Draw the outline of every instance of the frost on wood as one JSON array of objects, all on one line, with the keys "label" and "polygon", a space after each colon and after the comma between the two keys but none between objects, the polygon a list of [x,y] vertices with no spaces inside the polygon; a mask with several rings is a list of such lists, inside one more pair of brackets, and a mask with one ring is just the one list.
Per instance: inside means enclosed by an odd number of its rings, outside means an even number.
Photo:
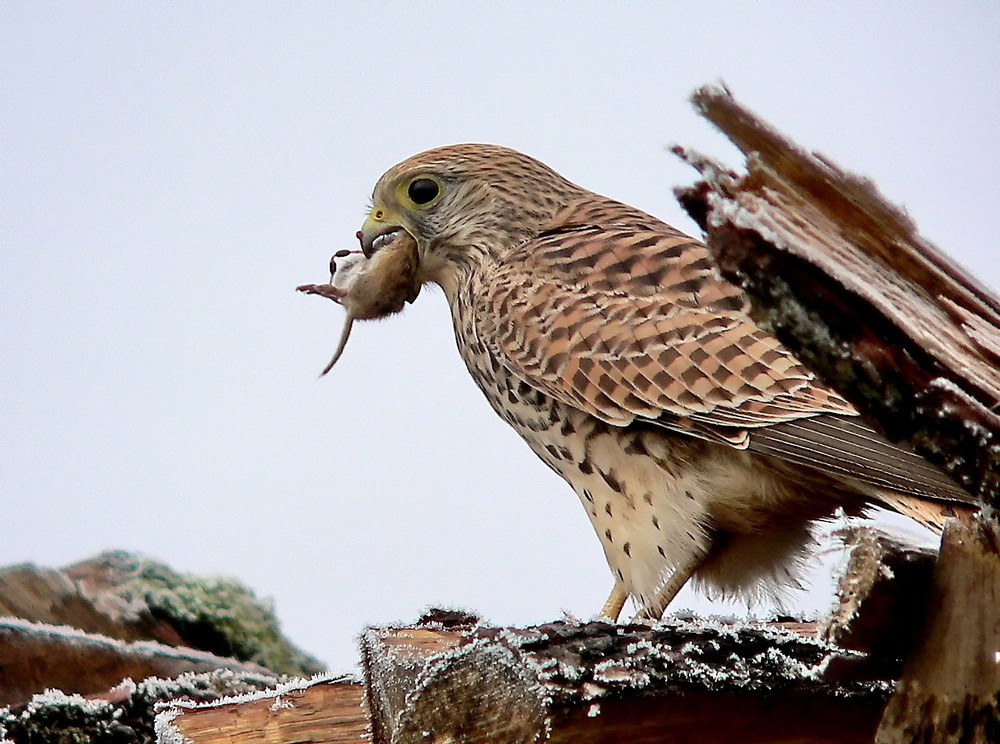
[{"label": "frost on wood", "polygon": [[822,624],[820,634],[823,639],[840,648],[864,651],[864,656],[835,661],[864,667],[868,676],[892,679],[898,677],[904,661],[912,650],[927,614],[932,574],[937,551],[930,548],[916,547],[885,531],[871,526],[852,525],[839,530],[837,535],[848,549],[848,557],[840,572],[837,591],[837,602]]},{"label": "frost on wood", "polygon": [[[261,665],[281,674],[310,674],[322,670],[322,665],[290,644],[281,634],[273,607],[234,579],[183,575],[156,561],[122,552],[108,552],[57,571],[28,564],[0,569],[0,614],[46,625],[75,627],[92,636],[85,650],[82,646],[58,663],[44,662],[46,646],[54,653],[65,644],[65,630],[58,639],[37,629],[32,636],[24,627],[17,634],[18,645],[7,652],[25,660],[24,690],[29,694],[49,685],[84,693],[106,689],[123,676],[151,674],[173,676],[187,670],[183,667],[141,666],[150,655],[138,647],[113,646],[111,639],[129,642],[153,641],[165,646],[188,647],[188,657],[204,652],[214,660],[201,666],[187,667],[202,671],[220,666]],[[5,684],[0,692],[0,701],[12,702],[10,691],[18,685],[8,664]],[[121,651],[122,674],[114,679],[107,678],[117,664],[111,657]],[[98,654],[106,660],[99,668],[104,674],[95,671],[90,654]],[[89,688],[72,687],[74,678],[84,680],[89,676]],[[98,642],[96,635],[104,636],[106,643]],[[81,662],[74,671],[73,657]],[[162,651],[153,656],[164,659]]]},{"label": "frost on wood", "polygon": [[675,150],[702,172],[702,182],[677,192],[680,201],[706,232],[708,245],[726,276],[740,284],[750,295],[756,317],[894,441],[905,441],[952,476],[971,493],[996,506],[1000,501],[1000,370],[1000,300],[919,235],[909,218],[882,198],[870,182],[839,170],[824,158],[801,150],[736,102],[727,91],[710,87],[695,92],[694,105],[747,154],[746,173],[739,176],[699,155]]},{"label": "frost on wood", "polygon": [[77,694],[67,694],[58,690],[47,690],[33,696],[28,703],[20,707],[0,710],[0,741],[5,737],[17,744],[48,744],[52,742],[71,742],[75,744],[152,744],[156,740],[154,719],[158,702],[182,696],[191,701],[205,701],[224,695],[243,693],[275,682],[273,677],[226,670],[198,674],[189,673],[172,680],[151,678],[137,684],[129,678],[99,698],[85,698]]},{"label": "frost on wood", "polygon": [[83,694],[102,693],[125,678],[172,677],[191,671],[204,672],[219,669],[227,669],[264,679],[275,677],[265,668],[185,647],[173,647],[150,641],[125,642],[66,626],[50,626],[7,617],[0,619],[0,663],[2,667],[2,683],[0,687],[0,704],[13,705],[22,704],[38,691],[50,687]]},{"label": "frost on wood", "polygon": [[[624,741],[654,740],[684,731],[698,715],[724,704],[737,711],[719,727],[719,737],[704,733],[702,741],[764,741],[768,739],[733,738],[725,726],[754,721],[754,725],[797,729],[813,741],[866,741],[890,687],[885,681],[848,678],[843,667],[835,677],[827,673],[830,658],[846,653],[826,644],[768,624],[742,624],[711,620],[672,620],[656,626],[558,622],[521,629],[485,627],[472,621],[448,627],[432,624],[370,630],[362,638],[363,663],[367,683],[374,742],[423,742],[430,731],[437,740],[496,742],[564,741],[598,741],[587,737],[614,734]],[[838,738],[827,739],[816,722],[832,723],[831,715],[839,718]],[[773,707],[787,704],[812,712],[804,720],[799,713],[775,716]],[[839,737],[844,729],[858,731],[859,738]],[[761,717],[762,702],[771,713]]]},{"label": "frost on wood", "polygon": [[316,744],[366,744],[367,720],[363,707],[361,686],[357,680],[347,675],[322,674],[308,679],[291,679],[269,688],[216,699],[209,702],[175,701],[162,705],[155,722],[158,744],[232,744],[236,742],[258,742],[265,733],[268,741],[309,742]]},{"label": "frost on wood", "polygon": [[[276,740],[327,742],[520,742],[699,741],[703,744],[796,741],[839,743],[871,741],[893,682],[885,663],[868,663],[862,636],[848,651],[817,639],[816,623],[794,621],[742,622],[732,618],[701,619],[689,614],[655,626],[569,620],[524,628],[491,627],[469,612],[431,609],[413,626],[369,629],[361,637],[365,686],[351,679],[330,677],[289,681],[262,692],[219,699],[207,704],[174,702],[162,708],[156,724],[163,743],[229,744],[259,740],[262,730]],[[866,594],[851,567],[863,557],[871,573],[891,582],[906,573],[895,568],[907,547],[891,536],[876,535],[880,551],[864,550],[855,545],[842,586],[853,603],[852,620],[868,616],[875,592]],[[901,618],[876,615],[891,634]]]}]

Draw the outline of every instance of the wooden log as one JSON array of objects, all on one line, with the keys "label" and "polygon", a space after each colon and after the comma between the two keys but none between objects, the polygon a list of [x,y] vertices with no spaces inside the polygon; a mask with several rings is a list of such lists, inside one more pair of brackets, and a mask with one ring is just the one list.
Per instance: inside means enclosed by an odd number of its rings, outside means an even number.
[{"label": "wooden log", "polygon": [[161,744],[283,744],[294,742],[309,742],[313,744],[368,744],[368,717],[365,711],[362,688],[358,680],[348,676],[326,677],[298,680],[271,689],[206,703],[175,702],[160,713],[156,721],[157,741]]},{"label": "wooden log", "polygon": [[[821,624],[820,637],[837,647],[862,652],[865,656],[850,658],[855,673],[878,679],[897,679],[922,630],[930,599],[931,582],[937,551],[930,548],[914,546],[874,526],[854,524],[834,533],[844,543],[848,556],[838,578],[836,603]],[[859,670],[858,665],[864,665],[864,671]]]},{"label": "wooden log", "polygon": [[887,708],[876,739],[879,744],[902,744],[912,742],[966,742],[970,744],[986,744],[1000,741],[1000,532],[995,521],[982,519],[971,525],[953,520],[945,530],[940,556],[934,572],[927,621],[916,651],[910,657]]},{"label": "wooden log", "polygon": [[871,527],[847,527],[840,531],[851,552],[839,584],[840,597],[834,617],[823,624],[790,620],[756,624],[677,617],[660,626],[562,622],[526,628],[492,628],[471,614],[433,609],[412,626],[368,629],[361,638],[368,715],[359,706],[360,686],[351,679],[336,679],[342,690],[314,690],[315,682],[205,704],[173,703],[160,721],[160,742],[172,744],[184,737],[196,744],[254,744],[277,741],[356,741],[368,721],[371,742],[388,742],[647,742],[672,741],[725,742],[871,742],[892,684],[918,628],[929,589],[934,551],[914,548]]},{"label": "wooden log", "polygon": [[187,672],[204,672],[222,669],[228,669],[262,682],[276,679],[272,672],[258,665],[219,656],[189,648],[167,646],[154,642],[125,642],[63,626],[50,626],[9,618],[0,618],[0,706],[24,704],[43,689],[54,688],[69,693],[88,695],[104,692],[126,678],[141,680],[149,677],[172,678]]},{"label": "wooden log", "polygon": [[740,176],[698,155],[674,149],[701,171],[703,181],[677,192],[681,201],[706,232],[709,246],[725,275],[747,290],[757,322],[774,333],[825,381],[853,403],[872,426],[935,462],[984,505],[976,521],[950,527],[946,534],[918,642],[882,724],[880,740],[932,742],[999,740],[996,698],[1000,665],[996,595],[1000,582],[996,564],[1000,470],[1000,300],[919,235],[904,213],[883,199],[871,183],[840,170],[825,158],[803,151],[735,101],[727,90],[709,86],[694,93],[694,104],[747,155],[746,173]]},{"label": "wooden log", "polygon": [[706,86],[692,97],[697,108],[747,154],[746,175],[739,176],[697,155],[675,149],[701,170],[703,182],[677,192],[681,202],[706,231],[709,246],[726,276],[749,292],[757,321],[772,331],[821,377],[855,404],[868,421],[892,440],[906,442],[986,502],[1000,507],[1000,300],[918,234],[910,219],[880,196],[872,183],[842,171],[822,157],[803,151],[736,102],[727,90]]},{"label": "wooden log", "polygon": [[783,629],[766,626],[677,620],[658,626],[560,622],[520,629],[436,623],[432,619],[412,627],[371,629],[362,637],[363,661],[375,744],[437,741],[516,742],[654,742],[672,740],[735,744],[750,742],[871,742],[889,684],[831,679],[824,672],[837,649]]}]

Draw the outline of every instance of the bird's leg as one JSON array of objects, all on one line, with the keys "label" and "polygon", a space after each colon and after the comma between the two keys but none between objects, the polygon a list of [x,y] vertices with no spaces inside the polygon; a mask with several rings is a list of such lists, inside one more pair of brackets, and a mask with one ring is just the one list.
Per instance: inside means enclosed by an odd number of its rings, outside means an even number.
[{"label": "bird's leg", "polygon": [[613,622],[617,622],[623,607],[629,595],[623,584],[616,581],[610,594],[599,613],[599,617],[611,620]]},{"label": "bird's leg", "polygon": [[708,551],[698,551],[689,560],[677,568],[670,577],[657,591],[654,597],[644,605],[636,615],[636,619],[659,620],[667,607],[677,594],[702,564]]}]

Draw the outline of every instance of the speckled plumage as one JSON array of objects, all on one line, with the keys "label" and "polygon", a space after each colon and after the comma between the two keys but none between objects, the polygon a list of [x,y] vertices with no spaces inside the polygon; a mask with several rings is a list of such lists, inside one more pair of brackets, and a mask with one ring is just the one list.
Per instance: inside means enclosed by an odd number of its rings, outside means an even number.
[{"label": "speckled plumage", "polygon": [[[841,506],[855,512],[886,494],[963,500],[961,489],[919,458],[888,443],[862,424],[850,404],[821,384],[780,342],[753,324],[742,292],[721,278],[705,246],[652,216],[574,185],[534,159],[503,147],[461,144],[428,151],[394,166],[377,182],[361,242],[370,250],[378,236],[402,228],[416,241],[419,258],[417,281],[438,283],[448,296],[460,355],[495,411],[524,438],[536,454],[571,485],[589,514],[619,586],[655,615],[691,574],[710,590],[748,595],[793,581],[795,564],[810,539],[809,523]],[[432,179],[439,194],[427,205],[413,203],[406,190],[417,179]]]}]

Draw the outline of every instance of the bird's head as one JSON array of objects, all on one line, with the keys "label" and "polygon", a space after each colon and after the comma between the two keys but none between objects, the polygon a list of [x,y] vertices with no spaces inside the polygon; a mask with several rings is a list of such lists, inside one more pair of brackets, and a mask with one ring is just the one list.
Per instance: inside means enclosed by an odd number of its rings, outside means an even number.
[{"label": "bird's head", "polygon": [[378,181],[373,192],[371,209],[358,236],[366,256],[371,257],[405,231],[417,243],[419,257],[418,282],[437,282],[450,294],[464,272],[485,258],[534,236],[570,199],[583,191],[544,164],[515,150],[493,145],[466,144],[437,148],[416,155],[389,169]]},{"label": "bird's head", "polygon": [[302,285],[299,291],[324,296],[344,306],[348,312],[339,345],[324,374],[333,366],[344,349],[354,320],[380,318],[397,312],[416,298],[423,283],[437,282],[452,299],[461,281],[477,266],[536,235],[573,198],[587,193],[542,163],[522,153],[499,146],[470,144],[441,147],[418,154],[389,169],[378,181],[373,192],[371,209],[358,235],[366,261],[331,261],[331,283]]}]

